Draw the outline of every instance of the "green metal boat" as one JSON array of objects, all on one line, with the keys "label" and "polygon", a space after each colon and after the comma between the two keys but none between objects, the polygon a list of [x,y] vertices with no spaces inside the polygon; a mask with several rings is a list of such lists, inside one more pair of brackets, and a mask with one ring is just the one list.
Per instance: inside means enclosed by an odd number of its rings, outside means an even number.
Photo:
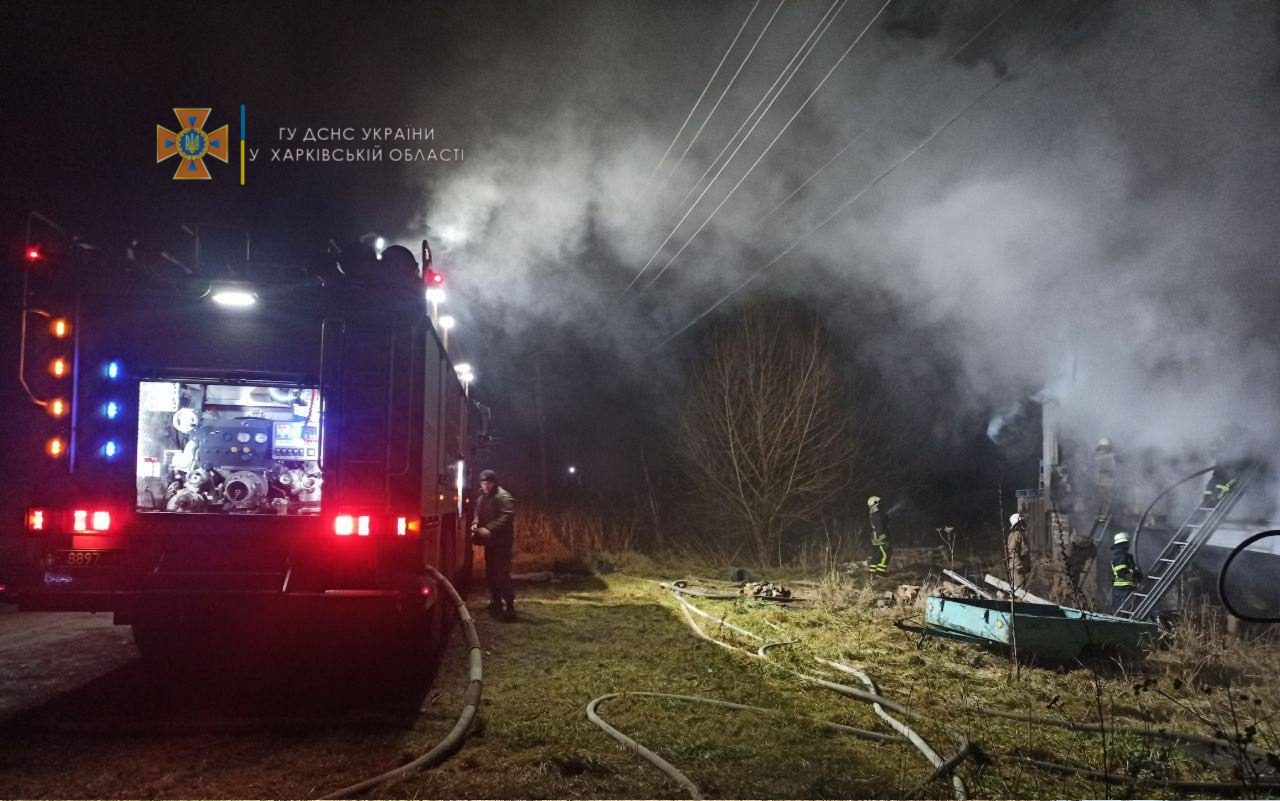
[{"label": "green metal boat", "polygon": [[1120,653],[1132,657],[1142,657],[1154,646],[1160,631],[1155,623],[1133,620],[1056,605],[992,600],[964,600],[932,596],[927,599],[926,622],[928,632],[985,645],[1008,648],[1015,644],[1018,651],[1051,661],[1069,661],[1096,654]]}]

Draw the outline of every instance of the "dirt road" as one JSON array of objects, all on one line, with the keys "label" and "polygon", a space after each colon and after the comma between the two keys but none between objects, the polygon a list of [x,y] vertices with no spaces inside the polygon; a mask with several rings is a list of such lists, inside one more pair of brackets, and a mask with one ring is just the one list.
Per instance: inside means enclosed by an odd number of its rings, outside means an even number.
[{"label": "dirt road", "polygon": [[126,663],[138,659],[128,628],[113,626],[110,614],[19,612],[11,605],[0,605],[0,719],[7,718],[22,710],[34,707],[64,692],[70,691]]}]

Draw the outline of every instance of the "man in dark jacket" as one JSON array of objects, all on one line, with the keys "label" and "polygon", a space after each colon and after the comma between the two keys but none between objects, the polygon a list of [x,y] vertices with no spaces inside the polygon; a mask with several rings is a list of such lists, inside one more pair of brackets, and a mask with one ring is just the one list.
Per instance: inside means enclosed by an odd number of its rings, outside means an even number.
[{"label": "man in dark jacket", "polygon": [[471,527],[474,542],[486,548],[485,559],[486,582],[491,593],[490,614],[512,621],[516,616],[514,601],[514,585],[511,578],[511,569],[514,541],[515,506],[513,497],[498,484],[496,472],[492,470],[483,470],[480,475],[482,492],[476,502],[476,517]]}]

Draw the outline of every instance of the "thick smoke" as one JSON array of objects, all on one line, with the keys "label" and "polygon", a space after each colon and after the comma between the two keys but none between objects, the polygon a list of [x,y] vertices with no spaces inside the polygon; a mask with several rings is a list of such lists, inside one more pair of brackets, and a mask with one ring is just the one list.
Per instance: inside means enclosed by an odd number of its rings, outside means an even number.
[{"label": "thick smoke", "polygon": [[[1271,448],[1280,429],[1280,349],[1274,323],[1280,300],[1275,254],[1280,251],[1277,20],[1273,5],[1185,2],[1157,6],[1018,3],[957,59],[940,70],[938,64],[1007,4],[939,14],[939,3],[892,6],[701,235],[650,290],[641,291],[752,162],[880,4],[850,3],[731,165],[631,292],[623,291],[669,231],[680,201],[827,7],[801,3],[784,7],[674,177],[654,168],[749,6],[641,10],[629,4],[556,7],[572,19],[541,22],[537,63],[523,46],[490,71],[514,77],[527,65],[538,99],[490,94],[468,75],[455,76],[457,102],[480,102],[492,134],[469,150],[467,162],[434,184],[412,238],[427,230],[459,275],[454,288],[471,299],[471,312],[516,338],[548,324],[607,345],[618,355],[618,380],[640,381],[700,330],[696,326],[654,358],[644,354],[804,233],[1004,75],[1011,78],[840,216],[767,271],[749,290],[791,294],[825,308],[834,324],[875,313],[871,303],[893,307],[895,324],[859,329],[856,350],[890,374],[923,374],[941,360],[953,371],[948,405],[985,414],[1032,395],[1060,400],[1067,438],[1082,446],[1108,435],[1124,450],[1156,450],[1174,460],[1204,448],[1228,420],[1244,426],[1252,442]],[[753,224],[851,138],[891,107],[890,114],[791,203],[760,224]],[[691,124],[699,123],[773,7],[762,3]]]}]

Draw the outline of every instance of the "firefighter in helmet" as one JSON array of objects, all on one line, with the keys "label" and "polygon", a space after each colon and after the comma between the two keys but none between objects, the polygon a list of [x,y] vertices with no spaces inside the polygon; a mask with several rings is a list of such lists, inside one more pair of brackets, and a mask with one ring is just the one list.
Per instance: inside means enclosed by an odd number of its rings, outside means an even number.
[{"label": "firefighter in helmet", "polygon": [[1112,589],[1112,610],[1117,613],[1130,595],[1142,581],[1143,577],[1130,550],[1131,537],[1126,531],[1120,531],[1114,535],[1111,558],[1111,568],[1113,576]]},{"label": "firefighter in helmet", "polygon": [[1026,515],[1019,513],[1013,513],[1008,520],[1010,528],[1006,544],[1006,558],[1008,567],[1010,584],[1016,589],[1024,588],[1029,577],[1030,553],[1026,535],[1028,520]]},{"label": "firefighter in helmet", "polygon": [[868,569],[871,574],[883,574],[887,572],[890,555],[887,524],[889,513],[881,509],[880,504],[881,500],[879,496],[871,496],[868,500],[871,534],[871,554],[868,560]]},{"label": "firefighter in helmet", "polygon": [[1213,507],[1223,500],[1235,487],[1241,474],[1248,465],[1248,460],[1244,454],[1243,448],[1244,432],[1238,425],[1228,424],[1215,438],[1210,447],[1209,454],[1214,460],[1214,466],[1209,480],[1204,490],[1204,506]]}]

